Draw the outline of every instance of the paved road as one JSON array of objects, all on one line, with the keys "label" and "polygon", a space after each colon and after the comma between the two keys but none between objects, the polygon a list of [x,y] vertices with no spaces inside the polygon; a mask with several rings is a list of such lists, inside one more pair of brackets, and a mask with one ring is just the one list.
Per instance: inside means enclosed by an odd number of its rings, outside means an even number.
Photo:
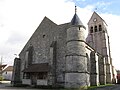
[{"label": "paved road", "polygon": [[[49,89],[36,89],[28,87],[11,87],[11,85],[9,81],[3,81],[1,82],[0,83],[0,90],[31,90],[29,89],[34,90],[51,90]],[[92,89],[95,90],[120,90],[120,84],[115,84],[117,85],[103,87],[100,87],[96,89]],[[51,89],[54,90],[56,89]],[[56,90],[58,90],[57,88]]]},{"label": "paved road", "polygon": [[120,84],[115,84],[117,85],[103,87],[95,89],[93,90],[120,90]]},{"label": "paved road", "polygon": [[[39,89],[36,89],[28,87],[12,87],[12,84],[11,86],[10,81],[0,81],[0,90],[31,90],[29,89],[33,90],[37,90]],[[43,89],[41,89],[38,90],[42,90]],[[45,90],[45,89],[44,88],[44,90]]]}]

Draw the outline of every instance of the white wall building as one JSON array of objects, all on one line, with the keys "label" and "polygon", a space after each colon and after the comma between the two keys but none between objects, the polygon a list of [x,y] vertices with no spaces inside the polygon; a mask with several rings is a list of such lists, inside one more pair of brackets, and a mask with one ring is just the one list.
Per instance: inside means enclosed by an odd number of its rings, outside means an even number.
[{"label": "white wall building", "polygon": [[12,78],[13,66],[8,66],[8,67],[4,69],[2,75],[5,81],[6,80],[10,80],[11,82]]}]

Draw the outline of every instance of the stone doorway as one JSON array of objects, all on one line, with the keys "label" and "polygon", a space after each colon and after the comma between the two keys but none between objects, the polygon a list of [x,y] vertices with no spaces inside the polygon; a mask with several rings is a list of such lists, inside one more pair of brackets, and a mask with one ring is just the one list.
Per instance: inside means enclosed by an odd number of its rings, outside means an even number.
[{"label": "stone doorway", "polygon": [[37,85],[37,74],[33,73],[31,75],[31,85]]}]

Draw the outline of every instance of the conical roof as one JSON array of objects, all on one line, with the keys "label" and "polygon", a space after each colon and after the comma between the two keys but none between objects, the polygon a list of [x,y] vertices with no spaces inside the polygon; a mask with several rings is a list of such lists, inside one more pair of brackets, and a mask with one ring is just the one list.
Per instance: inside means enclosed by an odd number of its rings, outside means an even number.
[{"label": "conical roof", "polygon": [[71,21],[71,25],[78,25],[84,28],[85,28],[85,27],[82,22],[79,18],[77,14],[76,13],[76,5],[75,8],[75,13]]},{"label": "conical roof", "polygon": [[71,24],[74,25],[83,25],[83,24],[76,13],[75,13],[71,21]]}]

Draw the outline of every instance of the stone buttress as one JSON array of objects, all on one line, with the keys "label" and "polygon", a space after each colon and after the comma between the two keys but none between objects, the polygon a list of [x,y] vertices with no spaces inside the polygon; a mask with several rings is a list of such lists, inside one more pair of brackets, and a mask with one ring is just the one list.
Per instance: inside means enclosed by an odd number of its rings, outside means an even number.
[{"label": "stone buttress", "polygon": [[90,68],[91,72],[90,70],[90,85],[93,86],[98,86],[99,84],[99,76],[98,63],[98,57],[94,51],[92,51],[90,55],[90,56],[91,70]]},{"label": "stone buttress", "polygon": [[100,85],[105,85],[106,83],[106,69],[105,58],[103,56],[99,56],[98,60],[99,66],[99,81]]},{"label": "stone buttress", "polygon": [[14,60],[14,64],[12,76],[12,81],[11,82],[13,86],[18,86],[16,85],[21,84],[20,73],[20,68],[21,64],[20,66],[21,61],[20,58],[15,58]]}]

